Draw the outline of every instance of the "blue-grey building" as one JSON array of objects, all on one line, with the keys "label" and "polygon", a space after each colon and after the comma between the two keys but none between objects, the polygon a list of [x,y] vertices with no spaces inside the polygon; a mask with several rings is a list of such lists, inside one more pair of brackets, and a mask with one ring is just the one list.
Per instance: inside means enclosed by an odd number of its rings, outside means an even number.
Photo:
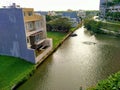
[{"label": "blue-grey building", "polygon": [[46,11],[36,11],[35,13],[37,14],[44,15],[44,16],[48,15],[48,12]]},{"label": "blue-grey building", "polygon": [[63,12],[62,14],[62,18],[63,17],[69,18],[72,23],[72,26],[75,27],[79,24],[77,23],[80,23],[80,19],[77,15],[77,12]]},{"label": "blue-grey building", "polygon": [[100,9],[100,17],[103,18],[105,17],[106,12],[108,8],[108,2],[112,2],[112,0],[100,0],[99,11]]},{"label": "blue-grey building", "polygon": [[103,18],[105,17],[105,14],[107,6],[107,1],[109,0],[100,0],[99,11],[100,9],[100,17]]},{"label": "blue-grey building", "polygon": [[0,55],[5,55],[17,57],[24,59],[30,62],[35,63],[39,62],[52,48],[52,40],[47,38],[46,31],[46,26],[45,17],[40,16],[33,13],[33,9],[31,8],[17,8],[14,3],[13,6],[14,7],[2,8],[0,10]]}]

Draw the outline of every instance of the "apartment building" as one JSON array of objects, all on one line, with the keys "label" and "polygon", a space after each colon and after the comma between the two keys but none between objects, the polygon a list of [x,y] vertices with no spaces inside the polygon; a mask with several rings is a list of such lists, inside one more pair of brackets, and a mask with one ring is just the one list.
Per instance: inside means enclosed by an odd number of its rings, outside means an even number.
[{"label": "apartment building", "polygon": [[41,62],[41,60],[52,48],[52,39],[47,38],[46,29],[46,23],[45,16],[42,16],[35,14],[33,9],[31,8],[22,8],[18,7],[14,2],[13,5],[9,6],[10,7],[5,7],[0,9],[0,44],[1,48],[0,49],[0,53],[1,55],[5,55],[17,57],[21,58],[33,63]]},{"label": "apartment building", "polygon": [[106,7],[107,9],[107,4],[108,0],[100,0],[100,4],[99,8],[100,12],[100,17],[103,18],[105,17]]},{"label": "apartment building", "polygon": [[113,0],[100,0],[100,17],[105,17],[106,13],[109,12],[120,12],[120,3],[118,4],[111,5],[110,6],[110,1],[111,3],[112,4],[113,2]]},{"label": "apartment building", "polygon": [[115,5],[117,6],[112,6],[108,8],[107,7],[108,12],[120,12],[120,5]]}]

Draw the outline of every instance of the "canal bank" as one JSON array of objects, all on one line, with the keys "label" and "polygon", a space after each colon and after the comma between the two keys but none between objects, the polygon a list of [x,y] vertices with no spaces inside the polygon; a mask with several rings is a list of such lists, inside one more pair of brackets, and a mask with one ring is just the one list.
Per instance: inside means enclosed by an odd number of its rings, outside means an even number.
[{"label": "canal bank", "polygon": [[[27,90],[25,89],[34,90],[79,90],[81,86],[84,90],[89,87],[93,85],[93,86],[96,85],[97,82],[106,78],[110,75],[119,71],[120,69],[119,65],[120,61],[119,59],[120,57],[119,55],[120,51],[120,43],[119,38],[113,36],[107,35],[91,35],[89,31],[87,31],[83,28],[77,30],[74,32],[78,35],[75,37],[71,37],[66,40],[65,41],[59,48],[42,63],[38,68],[32,77],[17,89],[18,90]],[[89,43],[90,41],[90,45]]]},{"label": "canal bank", "polygon": [[63,45],[64,41],[75,31],[72,31],[70,32],[65,36],[63,40],[62,39],[60,43],[58,43],[58,45],[49,52],[36,64],[36,68],[39,67],[40,64],[47,58],[57,50],[61,45],[62,43]]},{"label": "canal bank", "polygon": [[[64,38],[59,41],[61,42],[56,43],[58,44],[54,46],[53,44],[53,49],[49,52],[36,64],[36,68],[47,58],[57,50],[61,45],[62,44],[63,44],[66,39],[78,29],[81,28],[83,23],[81,22],[82,23],[78,24],[78,26],[74,28],[71,29],[68,33],[69,34],[66,34]],[[51,37],[49,38],[53,38],[55,37]],[[62,32],[57,32],[60,33]]]},{"label": "canal bank", "polygon": [[112,36],[120,37],[120,30],[119,32],[117,31],[113,31],[101,28],[100,30],[102,30],[103,34],[114,35]]}]

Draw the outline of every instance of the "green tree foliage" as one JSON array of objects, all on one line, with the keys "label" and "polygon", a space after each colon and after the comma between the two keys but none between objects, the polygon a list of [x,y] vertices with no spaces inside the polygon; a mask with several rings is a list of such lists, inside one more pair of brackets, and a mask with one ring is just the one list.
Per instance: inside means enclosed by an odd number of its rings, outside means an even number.
[{"label": "green tree foliage", "polygon": [[59,16],[54,16],[46,15],[46,21],[48,22],[54,19],[59,18],[61,17]]},{"label": "green tree foliage", "polygon": [[47,22],[53,19],[52,18],[50,15],[46,15],[46,20]]},{"label": "green tree foliage", "polygon": [[69,19],[67,18],[57,18],[48,22],[47,23],[47,30],[50,31],[54,31],[67,32],[71,29],[72,25]]},{"label": "green tree foliage", "polygon": [[90,10],[86,11],[86,18],[92,18],[94,16],[98,15],[99,11],[95,10]]},{"label": "green tree foliage", "polygon": [[92,19],[86,19],[84,22],[84,26],[87,30],[92,31],[95,33],[101,33],[102,31],[100,29],[102,24],[100,23],[102,22],[95,21]]},{"label": "green tree foliage", "polygon": [[109,7],[109,6],[113,6],[114,4],[114,2],[107,2],[106,4],[106,2],[101,5],[103,5]]},{"label": "green tree foliage", "polygon": [[97,87],[95,87],[91,89],[88,90],[120,90],[120,72],[117,73],[110,76],[106,79],[99,82],[96,86]]},{"label": "green tree foliage", "polygon": [[113,2],[115,5],[120,3],[120,0],[113,0]]},{"label": "green tree foliage", "polygon": [[107,12],[106,15],[106,19],[108,19],[120,21],[120,12]]}]

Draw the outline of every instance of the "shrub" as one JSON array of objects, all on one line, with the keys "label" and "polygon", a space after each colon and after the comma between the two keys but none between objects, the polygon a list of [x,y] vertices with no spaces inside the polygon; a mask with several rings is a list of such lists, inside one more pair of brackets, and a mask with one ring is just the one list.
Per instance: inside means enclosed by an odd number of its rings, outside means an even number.
[{"label": "shrub", "polygon": [[87,30],[92,31],[95,33],[102,33],[102,31],[100,29],[102,25],[102,23],[98,21],[96,21],[92,19],[88,19],[84,21],[84,26]]},{"label": "shrub", "polygon": [[98,83],[94,88],[88,89],[89,90],[120,90],[120,72],[119,71],[118,73],[111,75],[106,79],[99,82]]},{"label": "shrub", "polygon": [[104,80],[99,82],[96,87],[95,90],[120,90],[120,72],[117,73],[112,75],[107,78],[109,79]]},{"label": "shrub", "polygon": [[71,29],[72,25],[72,24],[68,18],[58,18],[53,20],[52,20],[48,22],[47,23],[47,30],[50,31],[56,31],[63,32],[67,32]]}]

